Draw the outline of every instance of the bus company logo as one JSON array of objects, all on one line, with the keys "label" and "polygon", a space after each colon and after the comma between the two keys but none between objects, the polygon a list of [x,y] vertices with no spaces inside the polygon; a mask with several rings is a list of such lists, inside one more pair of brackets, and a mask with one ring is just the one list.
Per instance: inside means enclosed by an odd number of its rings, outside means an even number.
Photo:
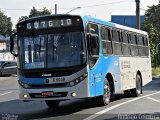
[{"label": "bus company logo", "polygon": [[122,61],[121,64],[121,69],[124,69],[124,61]]},{"label": "bus company logo", "polygon": [[52,76],[52,74],[42,74],[43,77],[47,77]]},{"label": "bus company logo", "polygon": [[127,68],[131,68],[130,61],[122,61],[121,64],[121,69]]},{"label": "bus company logo", "polygon": [[114,66],[118,66],[118,61],[114,61]]}]

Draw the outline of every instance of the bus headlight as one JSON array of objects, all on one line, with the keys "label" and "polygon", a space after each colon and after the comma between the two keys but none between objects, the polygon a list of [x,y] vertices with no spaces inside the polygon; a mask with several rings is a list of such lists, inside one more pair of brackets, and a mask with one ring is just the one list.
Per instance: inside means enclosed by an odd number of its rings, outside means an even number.
[{"label": "bus headlight", "polygon": [[20,80],[18,80],[18,82],[23,88],[28,89],[30,86],[28,84],[24,83]]},{"label": "bus headlight", "polygon": [[23,97],[26,98],[29,96],[26,94],[24,94]]},{"label": "bus headlight", "polygon": [[81,76],[76,79],[71,81],[70,83],[69,81],[68,87],[71,87],[76,85],[85,79],[88,75],[89,74],[85,74]]}]

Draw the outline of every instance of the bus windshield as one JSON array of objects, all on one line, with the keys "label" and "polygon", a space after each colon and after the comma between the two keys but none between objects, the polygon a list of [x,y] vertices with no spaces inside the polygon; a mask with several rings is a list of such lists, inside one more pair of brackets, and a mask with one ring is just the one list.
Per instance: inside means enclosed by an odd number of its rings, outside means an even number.
[{"label": "bus windshield", "polygon": [[53,68],[68,67],[83,64],[86,60],[86,55],[84,41],[84,37],[83,32],[66,32],[64,33],[57,33],[40,35],[27,37],[21,37],[20,40],[20,46],[24,46],[22,47],[20,47],[20,59],[22,62],[23,69],[29,69],[48,68]]}]

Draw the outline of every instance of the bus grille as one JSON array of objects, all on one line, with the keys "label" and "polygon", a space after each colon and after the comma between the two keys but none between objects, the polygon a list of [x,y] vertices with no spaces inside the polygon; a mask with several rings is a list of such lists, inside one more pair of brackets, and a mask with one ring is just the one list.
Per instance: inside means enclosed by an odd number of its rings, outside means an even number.
[{"label": "bus grille", "polygon": [[39,78],[44,77],[44,78],[47,77],[42,75],[44,74],[50,74],[52,75],[48,77],[57,77],[64,76],[68,76],[74,73],[72,72],[74,71],[56,71],[54,72],[46,72],[48,73],[43,72],[31,73],[24,73],[25,77],[30,78],[34,78],[41,77]]},{"label": "bus grille", "polygon": [[40,84],[32,85],[34,84],[31,85],[30,83],[29,87],[30,85],[30,89],[42,89],[55,88],[67,87],[68,83],[58,83],[56,84]]},{"label": "bus grille", "polygon": [[41,93],[31,93],[29,94],[31,98],[52,98],[65,97],[67,96],[68,92],[57,92],[59,93],[55,93],[51,96],[42,96]]}]

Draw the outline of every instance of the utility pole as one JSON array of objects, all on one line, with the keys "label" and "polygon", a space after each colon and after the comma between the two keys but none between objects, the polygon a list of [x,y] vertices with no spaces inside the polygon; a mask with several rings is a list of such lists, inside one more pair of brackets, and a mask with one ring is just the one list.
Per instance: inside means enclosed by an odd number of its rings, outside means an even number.
[{"label": "utility pole", "polygon": [[136,28],[139,29],[140,29],[140,0],[135,0],[136,4]]},{"label": "utility pole", "polygon": [[57,14],[57,4],[55,4],[55,14]]}]

